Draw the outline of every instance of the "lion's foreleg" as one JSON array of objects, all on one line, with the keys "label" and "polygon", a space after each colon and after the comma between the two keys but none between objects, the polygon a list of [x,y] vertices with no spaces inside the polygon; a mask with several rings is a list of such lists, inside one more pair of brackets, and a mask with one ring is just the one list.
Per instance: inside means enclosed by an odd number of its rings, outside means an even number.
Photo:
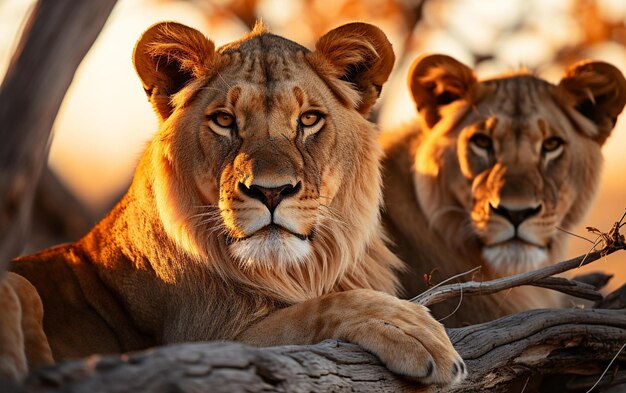
[{"label": "lion's foreleg", "polygon": [[0,376],[17,379],[25,375],[29,368],[35,368],[47,364],[53,363],[52,353],[46,336],[43,330],[43,306],[40,298],[35,288],[24,278],[11,272],[7,272],[0,285]]},{"label": "lion's foreleg", "polygon": [[460,381],[465,375],[465,365],[451,344],[442,325],[433,319],[427,309],[384,293],[362,289],[328,294],[274,312],[239,335],[236,340],[260,346],[295,344],[311,344],[326,339],[340,339],[352,342],[375,354],[391,371],[416,378],[425,383],[447,384]]},{"label": "lion's foreleg", "polygon": [[14,289],[9,278],[12,273],[6,273],[7,274],[0,284],[0,377],[17,379],[24,375],[27,371],[27,363],[24,345],[23,333],[21,325],[22,307],[19,298]]}]

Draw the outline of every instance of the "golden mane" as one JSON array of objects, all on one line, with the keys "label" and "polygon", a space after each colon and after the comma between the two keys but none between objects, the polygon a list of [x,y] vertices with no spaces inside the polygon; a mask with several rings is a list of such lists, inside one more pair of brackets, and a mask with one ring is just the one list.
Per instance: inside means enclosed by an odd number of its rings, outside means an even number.
[{"label": "golden mane", "polygon": [[[342,219],[331,219],[317,231],[313,254],[307,263],[284,265],[267,264],[243,267],[234,260],[223,246],[223,237],[214,230],[207,235],[200,223],[202,217],[193,217],[195,203],[188,197],[194,193],[172,175],[178,171],[163,157],[168,157],[162,138],[155,138],[139,167],[138,175],[144,166],[152,184],[157,210],[161,216],[162,225],[176,245],[175,249],[184,250],[185,254],[177,257],[174,262],[155,267],[157,274],[167,282],[175,282],[177,274],[197,274],[188,265],[190,259],[196,264],[196,269],[208,268],[227,281],[243,284],[287,304],[299,302],[319,296],[327,292],[360,288],[369,288],[395,294],[399,288],[398,281],[394,271],[401,271],[403,263],[389,251],[382,233],[378,206],[382,203],[382,194],[377,184],[381,184],[378,160],[382,149],[376,144],[370,147],[377,154],[364,157],[373,173],[360,173],[344,183],[342,193],[337,197],[331,214]],[[172,195],[172,190],[179,191],[177,195]],[[372,131],[359,130],[364,133]]]}]

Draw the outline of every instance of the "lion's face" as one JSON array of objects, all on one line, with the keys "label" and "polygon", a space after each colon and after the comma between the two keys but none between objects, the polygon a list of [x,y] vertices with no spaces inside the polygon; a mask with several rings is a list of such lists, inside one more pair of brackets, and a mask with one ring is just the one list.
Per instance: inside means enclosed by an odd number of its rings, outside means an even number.
[{"label": "lion's face", "polygon": [[[563,246],[563,237],[560,228],[569,229],[579,220],[589,203],[598,183],[602,162],[601,147],[624,104],[626,93],[626,83],[618,70],[604,63],[584,63],[573,69],[557,87],[531,75],[521,73],[507,77],[477,82],[469,69],[451,58],[436,55],[418,60],[413,69],[412,88],[426,128],[423,141],[417,151],[416,174],[416,192],[432,226],[447,236],[449,241],[472,245],[479,253],[483,261],[500,274],[510,274],[535,268],[559,256]],[[596,107],[588,105],[589,96],[576,96],[586,89],[595,95]]]},{"label": "lion's face", "polygon": [[[247,263],[270,261],[277,263],[302,262],[313,255],[311,244],[320,228],[333,219],[333,201],[344,178],[357,171],[355,151],[349,148],[362,149],[355,129],[363,129],[365,121],[361,115],[339,104],[323,81],[306,63],[305,57],[271,50],[264,53],[260,52],[239,58],[220,73],[221,77],[208,82],[206,104],[200,117],[202,121],[199,131],[203,158],[206,164],[196,168],[196,183],[199,190],[213,191],[203,193],[203,205],[218,207],[219,219],[211,221],[209,226],[221,227],[227,237],[229,251],[234,257]],[[264,70],[261,66],[247,73],[241,71],[255,62],[264,63],[268,58],[281,64],[281,68]],[[212,169],[209,180],[201,169],[210,165]],[[214,163],[216,151],[220,151],[220,162]],[[354,125],[347,129],[342,124]]]},{"label": "lion's face", "polygon": [[[204,257],[218,246],[243,267],[298,265],[317,260],[331,242],[341,241],[342,237],[359,239],[357,244],[346,244],[363,252],[367,240],[377,228],[380,197],[379,151],[376,128],[365,119],[393,65],[393,52],[382,32],[373,26],[362,24],[345,25],[330,32],[320,39],[314,52],[268,32],[261,26],[239,41],[214,51],[212,43],[195,30],[176,24],[155,25],[144,34],[135,51],[135,64],[150,98],[163,120],[160,132],[152,146],[159,174],[156,178],[157,207],[166,230],[186,250]],[[371,189],[360,184],[366,179]],[[221,239],[217,244],[209,239]]]}]

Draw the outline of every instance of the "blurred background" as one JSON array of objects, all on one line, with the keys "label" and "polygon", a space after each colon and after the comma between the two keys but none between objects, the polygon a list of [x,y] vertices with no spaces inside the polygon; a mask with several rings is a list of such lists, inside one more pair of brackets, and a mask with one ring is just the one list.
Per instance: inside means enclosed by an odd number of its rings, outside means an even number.
[{"label": "blurred background", "polygon": [[[100,218],[119,198],[127,187],[138,158],[158,124],[132,66],[131,57],[134,44],[142,32],[153,23],[164,20],[175,20],[198,29],[215,41],[218,46],[236,39],[249,30],[257,19],[262,18],[272,31],[311,48],[319,36],[342,23],[358,20],[376,24],[385,31],[393,45],[397,56],[396,67],[372,118],[385,130],[390,130],[412,121],[416,114],[406,86],[408,67],[414,58],[425,51],[449,54],[475,68],[481,78],[524,67],[556,84],[567,67],[578,60],[592,58],[608,61],[626,73],[626,1],[622,0],[413,0],[209,0],[118,0],[100,35],[82,62],[66,95],[54,125],[49,162],[48,186],[37,195],[34,229],[27,251],[39,249],[57,241],[76,238]],[[587,225],[607,231],[626,209],[626,114],[620,118],[614,131],[604,148],[605,167],[596,201],[586,218],[573,232],[595,241],[595,236],[584,230]],[[36,2],[29,0],[0,0],[0,75],[4,75],[26,20]],[[626,255],[622,251],[583,270],[603,270],[616,274],[608,289],[612,289],[626,282]],[[571,236],[568,258],[589,251],[590,243]],[[49,236],[55,225],[60,236]]]}]

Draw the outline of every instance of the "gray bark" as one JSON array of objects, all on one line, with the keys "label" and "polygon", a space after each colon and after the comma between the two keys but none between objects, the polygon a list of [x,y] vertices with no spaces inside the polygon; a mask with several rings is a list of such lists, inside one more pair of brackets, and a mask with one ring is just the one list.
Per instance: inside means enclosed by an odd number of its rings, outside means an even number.
[{"label": "gray bark", "polygon": [[117,0],[39,0],[28,22],[0,89],[0,188],[0,272],[4,271],[9,260],[19,254],[24,245],[29,228],[32,205],[36,187],[43,168],[46,163],[51,129],[62,101],[79,64],[97,37]]},{"label": "gray bark", "polygon": [[[84,360],[70,361],[32,372],[21,389],[34,392],[204,392],[308,392],[312,391],[359,392],[403,391],[426,392],[428,388],[392,374],[372,355],[349,343],[329,340],[315,345],[254,348],[237,343],[193,343],[163,347],[148,351],[118,356],[95,356]],[[440,392],[498,392],[519,391],[528,383],[547,391],[575,391],[589,388],[626,341],[626,314],[625,310],[573,309],[535,310],[517,314],[484,324],[448,330],[449,336],[467,364],[469,373],[467,380],[457,386],[429,390]],[[626,364],[626,353],[621,353],[600,386],[616,385],[624,381],[624,372],[613,373]],[[551,390],[550,384],[557,384],[559,390]]]}]

